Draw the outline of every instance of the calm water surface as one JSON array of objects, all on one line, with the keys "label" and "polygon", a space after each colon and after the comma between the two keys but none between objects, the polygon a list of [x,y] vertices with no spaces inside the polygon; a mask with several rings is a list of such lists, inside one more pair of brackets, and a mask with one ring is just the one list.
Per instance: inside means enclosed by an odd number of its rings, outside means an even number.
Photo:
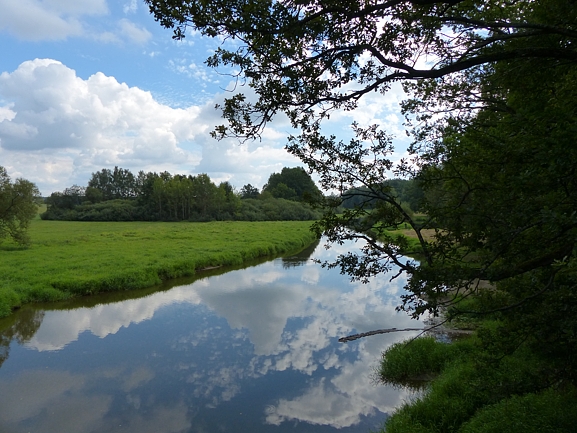
[{"label": "calm water surface", "polygon": [[325,250],[322,245],[289,258],[281,258],[251,267],[202,278],[191,283],[152,293],[137,298],[111,302],[110,297],[94,297],[83,300],[85,306],[53,305],[46,308],[26,308],[0,324],[0,432],[76,433],[103,432],[165,433],[180,432],[368,432],[380,427],[392,409],[411,397],[409,392],[376,384],[371,376],[383,350],[395,341],[414,335],[410,333],[379,335],[344,344],[337,341],[339,337],[380,328],[421,326],[395,310],[405,280],[400,278],[390,283],[386,277],[368,284],[352,283],[336,271],[323,269],[309,258],[326,259],[346,250],[351,245]]}]

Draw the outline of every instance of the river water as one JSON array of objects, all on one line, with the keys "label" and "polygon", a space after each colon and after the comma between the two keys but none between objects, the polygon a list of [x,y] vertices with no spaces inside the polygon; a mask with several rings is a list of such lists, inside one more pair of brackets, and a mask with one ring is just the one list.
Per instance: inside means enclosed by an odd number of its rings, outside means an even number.
[{"label": "river water", "polygon": [[208,274],[175,287],[86,298],[71,304],[26,307],[0,324],[0,432],[76,433],[103,432],[165,433],[180,432],[367,432],[378,429],[392,410],[411,397],[410,392],[376,383],[373,374],[383,350],[394,342],[416,335],[409,332],[374,336],[347,343],[338,343],[338,337],[383,328],[421,327],[404,314],[395,311],[405,280],[401,277],[390,283],[385,276],[368,284],[352,283],[336,270],[324,270],[310,258],[325,260],[347,250],[352,245],[336,246],[327,250],[320,244],[288,258],[279,258],[246,268]]}]

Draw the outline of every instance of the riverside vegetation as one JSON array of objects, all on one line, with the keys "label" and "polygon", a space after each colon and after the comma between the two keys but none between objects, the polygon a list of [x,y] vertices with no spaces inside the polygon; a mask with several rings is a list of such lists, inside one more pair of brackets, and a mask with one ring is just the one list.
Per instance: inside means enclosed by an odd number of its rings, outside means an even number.
[{"label": "riverside vegetation", "polygon": [[[440,341],[433,327],[433,335],[427,335],[394,344],[384,352],[375,376],[381,382],[393,386],[422,390],[420,396],[402,405],[383,425],[382,433],[415,433],[448,432],[471,433],[550,433],[573,432],[577,423],[577,389],[569,383],[570,377],[558,371],[567,366],[556,367],[554,361],[561,349],[554,346],[560,337],[552,324],[544,337],[549,340],[541,350],[545,356],[534,349],[532,342],[522,331],[511,327],[508,308],[494,308],[495,302],[507,295],[493,285],[481,284],[488,291],[476,296],[457,293],[454,298],[446,297],[447,307],[440,312],[440,318],[434,321],[453,336],[452,341]],[[420,253],[414,234],[409,230],[396,230],[388,234],[407,236],[410,248],[418,258]],[[571,317],[556,317],[569,325],[562,333],[571,333]],[[518,321],[531,320],[518,315]],[[527,326],[540,326],[534,322]]]},{"label": "riverside vegetation", "polygon": [[[427,432],[496,433],[502,432],[543,433],[573,432],[577,423],[577,392],[575,388],[560,381],[551,384],[551,362],[535,353],[528,344],[519,344],[517,335],[509,330],[499,314],[481,321],[472,317],[466,322],[468,327],[473,323],[476,329],[472,336],[459,338],[450,343],[438,341],[433,337],[423,337],[395,344],[384,352],[377,376],[382,382],[396,386],[424,389],[421,396],[403,405],[386,421],[382,431],[388,433],[423,433]],[[468,302],[470,307],[474,307],[474,302]]]},{"label": "riverside vegetation", "polygon": [[3,243],[0,247],[0,317],[9,315],[13,309],[30,302],[57,301],[107,291],[116,291],[142,288],[156,285],[167,279],[192,275],[203,268],[228,265],[237,265],[254,258],[263,257],[297,250],[312,243],[316,238],[310,230],[310,222],[300,221],[266,222],[218,222],[196,223],[138,222],[91,222],[49,221],[34,219],[30,225],[28,234],[32,240],[27,249],[12,241]]}]

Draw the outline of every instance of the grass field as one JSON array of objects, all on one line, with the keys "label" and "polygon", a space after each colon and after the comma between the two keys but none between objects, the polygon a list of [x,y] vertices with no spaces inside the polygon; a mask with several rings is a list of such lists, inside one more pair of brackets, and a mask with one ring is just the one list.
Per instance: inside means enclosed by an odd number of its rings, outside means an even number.
[{"label": "grass field", "polygon": [[237,265],[250,259],[297,250],[313,242],[315,238],[309,229],[311,223],[298,221],[282,222],[221,222],[199,223],[131,222],[87,222],[43,221],[38,219],[33,221],[29,233],[32,240],[31,247],[24,249],[7,241],[0,245],[0,318],[9,315],[12,309],[29,302],[55,301],[107,291],[117,291],[148,287],[172,278],[191,275],[201,268],[225,265]]}]

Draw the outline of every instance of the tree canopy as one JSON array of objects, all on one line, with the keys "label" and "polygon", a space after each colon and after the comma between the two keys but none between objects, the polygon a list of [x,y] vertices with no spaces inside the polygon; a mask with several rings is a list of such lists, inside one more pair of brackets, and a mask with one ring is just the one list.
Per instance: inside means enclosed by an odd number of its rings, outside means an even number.
[{"label": "tree canopy", "polygon": [[[327,201],[332,206],[315,228],[331,242],[360,238],[366,242],[360,254],[346,253],[333,265],[361,281],[393,271],[392,278],[404,271],[408,278],[402,307],[415,317],[448,310],[449,316],[471,314],[499,319],[498,331],[486,332],[484,342],[495,364],[521,348],[539,360],[539,380],[496,385],[504,397],[551,387],[577,385],[577,264],[575,251],[577,226],[577,4],[564,0],[462,1],[396,0],[343,1],[329,0],[277,1],[245,0],[146,0],[157,21],[175,31],[174,38],[184,38],[188,27],[212,37],[221,36],[239,41],[233,50],[222,48],[206,61],[211,67],[234,66],[257,96],[255,101],[238,92],[221,104],[226,124],[215,127],[215,137],[257,138],[274,115],[285,113],[299,133],[289,138],[287,148],[320,177],[322,188],[340,192]],[[354,138],[348,141],[322,134],[322,125],[334,110],[354,110],[361,99],[370,92],[386,93],[396,83],[401,83],[407,96],[401,106],[411,138],[410,158],[396,165],[392,160],[393,138],[378,125],[351,124]],[[413,178],[425,192],[419,204],[428,217],[425,222],[416,219],[399,201],[394,186],[385,181],[393,174]],[[390,229],[404,223],[413,228],[419,241],[416,249],[404,237],[390,234]],[[354,192],[363,197],[357,205],[343,211],[339,206]],[[419,261],[406,257],[418,253]]]},{"label": "tree canopy", "polygon": [[274,197],[297,201],[312,200],[319,197],[321,193],[308,173],[301,167],[290,168],[284,167],[280,173],[272,173],[263,188],[263,192],[269,192]]},{"label": "tree canopy", "polygon": [[40,194],[37,188],[32,182],[19,178],[12,182],[5,168],[0,166],[0,242],[8,236],[18,244],[25,245],[29,243],[29,238],[27,232],[30,221],[36,216],[38,207],[37,200]]},{"label": "tree canopy", "polygon": [[187,27],[209,36],[224,36],[238,41],[233,50],[219,49],[206,61],[209,66],[231,66],[239,69],[259,98],[254,104],[241,94],[234,95],[225,102],[223,109],[229,125],[218,128],[217,133],[255,137],[275,114],[283,112],[312,140],[320,121],[336,108],[353,110],[361,97],[372,92],[386,92],[393,83],[401,81],[414,90],[423,90],[420,83],[435,84],[435,92],[419,92],[419,99],[441,109],[467,108],[483,102],[477,86],[479,79],[495,62],[532,58],[546,63],[577,60],[577,55],[571,42],[576,37],[574,25],[576,13],[571,1],[549,0],[537,2],[525,0],[505,2],[498,0],[487,1],[377,0],[310,0],[288,1],[236,0],[145,0],[154,16],[163,26],[174,29],[174,38],[185,38]]}]

